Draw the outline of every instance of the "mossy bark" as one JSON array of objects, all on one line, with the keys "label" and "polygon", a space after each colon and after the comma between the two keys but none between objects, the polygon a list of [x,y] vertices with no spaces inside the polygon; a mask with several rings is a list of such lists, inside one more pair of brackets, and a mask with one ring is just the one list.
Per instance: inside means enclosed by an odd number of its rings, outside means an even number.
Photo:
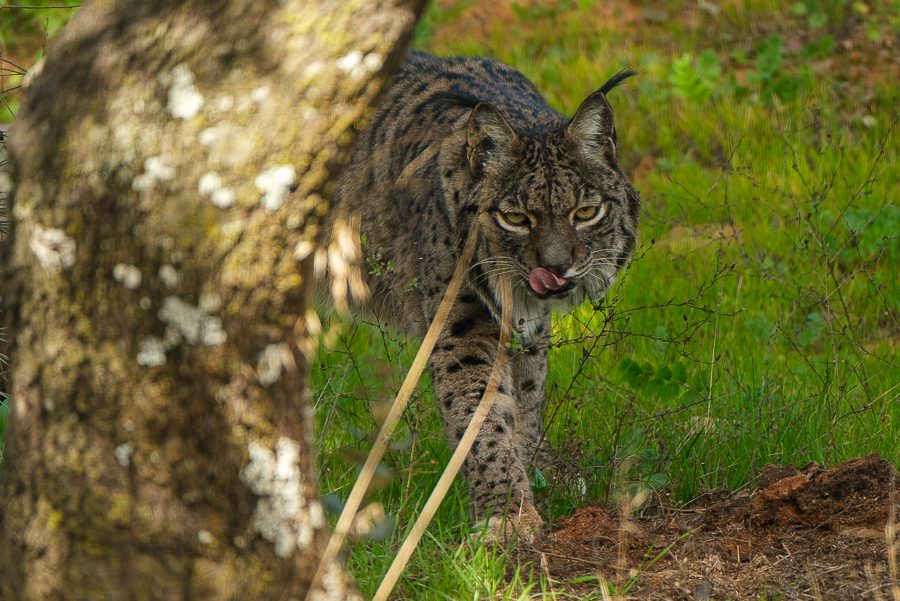
[{"label": "mossy bark", "polygon": [[[43,73],[34,80],[9,141],[14,185],[9,199],[13,225],[2,254],[11,372],[11,404],[0,481],[0,599],[304,599],[327,533],[318,499],[311,432],[313,418],[305,395],[304,322],[308,270],[294,257],[298,244],[315,238],[318,221],[327,209],[331,182],[368,110],[401,55],[423,1],[259,0],[99,0],[85,5],[49,50]],[[344,572],[335,565],[313,598],[347,598],[356,595]]]}]

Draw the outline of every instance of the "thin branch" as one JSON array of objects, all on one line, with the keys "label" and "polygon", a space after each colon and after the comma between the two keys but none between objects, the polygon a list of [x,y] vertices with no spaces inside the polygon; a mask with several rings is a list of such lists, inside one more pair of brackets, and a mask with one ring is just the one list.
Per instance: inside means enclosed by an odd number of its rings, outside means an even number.
[{"label": "thin branch", "polygon": [[10,5],[6,5],[0,6],[0,9],[10,9],[33,10],[56,9],[73,9],[78,8],[82,6],[80,3],[79,5],[63,6],[32,6]]}]

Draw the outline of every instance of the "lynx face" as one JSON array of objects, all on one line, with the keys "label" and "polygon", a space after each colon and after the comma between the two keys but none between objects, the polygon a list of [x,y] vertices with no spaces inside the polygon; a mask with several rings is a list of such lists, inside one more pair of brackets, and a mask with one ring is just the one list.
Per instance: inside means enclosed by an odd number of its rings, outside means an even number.
[{"label": "lynx face", "polygon": [[639,197],[617,165],[615,134],[610,106],[600,91],[586,100],[570,122],[556,130],[532,136],[515,132],[498,110],[484,103],[474,108],[468,124],[467,154],[473,197],[487,186],[490,196],[490,219],[482,219],[489,243],[481,247],[476,268],[489,284],[495,303],[499,298],[499,282],[501,273],[513,278],[516,320],[526,338],[530,338],[534,322],[543,314],[545,304],[565,312],[589,299],[596,303],[604,296],[621,268],[626,265],[635,246]]}]

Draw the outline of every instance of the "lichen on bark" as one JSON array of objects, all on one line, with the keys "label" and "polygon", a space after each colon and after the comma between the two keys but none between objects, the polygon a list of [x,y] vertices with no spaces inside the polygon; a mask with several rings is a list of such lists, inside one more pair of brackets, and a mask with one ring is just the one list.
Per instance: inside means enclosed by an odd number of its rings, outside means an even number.
[{"label": "lichen on bark", "polygon": [[[33,83],[9,139],[14,185],[10,200],[13,225],[1,257],[9,284],[3,291],[10,322],[11,406],[0,489],[0,594],[3,599],[187,598],[230,599],[304,598],[326,533],[317,496],[309,407],[304,394],[305,364],[294,327],[304,313],[309,271],[293,258],[298,245],[312,241],[328,204],[330,185],[356,129],[399,59],[422,1],[207,0],[198,2],[100,0],[85,5],[49,50],[43,72]],[[336,565],[325,580],[324,599],[356,596],[346,574]],[[273,346],[284,349],[261,379],[261,353]]]}]

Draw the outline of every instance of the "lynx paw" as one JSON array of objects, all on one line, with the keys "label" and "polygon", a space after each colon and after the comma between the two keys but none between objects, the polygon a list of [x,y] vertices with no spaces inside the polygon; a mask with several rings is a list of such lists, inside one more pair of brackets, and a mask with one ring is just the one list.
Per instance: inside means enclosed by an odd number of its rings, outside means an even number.
[{"label": "lynx paw", "polygon": [[500,545],[507,547],[519,545],[532,545],[542,534],[542,521],[536,509],[531,507],[517,512],[511,512],[504,514],[494,514],[485,521],[478,522],[475,526],[475,531],[471,536],[472,542],[479,542],[483,544]]}]

